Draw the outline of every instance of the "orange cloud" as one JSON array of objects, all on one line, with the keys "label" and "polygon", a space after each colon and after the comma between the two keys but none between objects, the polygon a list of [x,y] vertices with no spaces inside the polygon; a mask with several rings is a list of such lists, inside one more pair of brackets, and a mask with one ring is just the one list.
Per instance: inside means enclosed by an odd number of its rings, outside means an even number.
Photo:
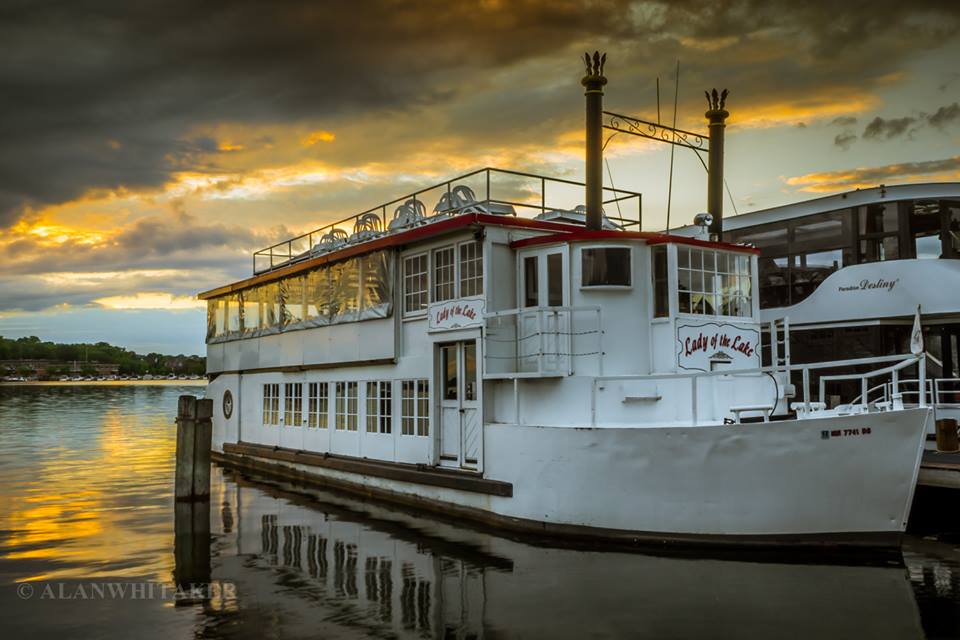
[{"label": "orange cloud", "polygon": [[323,130],[317,130],[309,134],[302,139],[301,142],[304,146],[312,146],[322,142],[326,143],[333,142],[336,137],[333,133]]},{"label": "orange cloud", "polygon": [[138,309],[155,309],[178,310],[204,307],[205,303],[190,296],[176,296],[169,293],[155,292],[139,292],[132,295],[119,295],[100,298],[93,300],[94,303],[109,309],[125,310]]},{"label": "orange cloud", "polygon": [[953,180],[960,178],[960,155],[940,160],[900,163],[868,168],[860,167],[852,169],[828,172],[816,172],[788,178],[785,182],[803,192],[824,193],[861,188],[872,187],[889,180],[895,180],[899,182],[907,182]]}]

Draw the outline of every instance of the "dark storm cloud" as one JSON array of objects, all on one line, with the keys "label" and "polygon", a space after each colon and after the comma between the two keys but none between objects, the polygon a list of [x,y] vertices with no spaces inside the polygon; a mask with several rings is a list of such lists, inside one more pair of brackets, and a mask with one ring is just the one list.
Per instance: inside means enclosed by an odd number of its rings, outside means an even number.
[{"label": "dark storm cloud", "polygon": [[877,116],[865,128],[863,134],[863,138],[868,139],[877,139],[882,137],[887,139],[891,139],[899,136],[907,132],[908,128],[916,121],[916,118],[905,116],[907,117],[885,119]]},{"label": "dark storm cloud", "polygon": [[[453,95],[478,68],[492,68],[555,49],[582,29],[588,9],[576,4],[514,2],[499,10],[482,10],[471,3],[425,2],[190,2],[186,0],[35,2],[6,3],[0,11],[0,37],[5,51],[0,60],[0,177],[0,224],[20,206],[65,201],[90,188],[155,186],[167,180],[173,159],[201,150],[212,141],[196,140],[185,145],[178,140],[194,125],[212,121],[281,122],[433,103]],[[600,32],[616,34],[617,2],[600,3],[591,24]]]},{"label": "dark storm cloud", "polygon": [[934,113],[927,117],[927,121],[930,125],[940,129],[950,124],[957,122],[960,118],[960,103],[955,102],[950,105],[941,107]]},{"label": "dark storm cloud", "polygon": [[[853,82],[888,71],[909,53],[944,43],[957,32],[955,3],[932,0],[830,5],[760,0],[718,2],[694,0],[665,3],[526,1],[476,3],[439,0],[404,2],[397,0],[341,2],[235,0],[227,1],[150,0],[132,3],[127,0],[7,1],[0,10],[0,141],[0,228],[16,219],[24,207],[67,201],[91,189],[152,187],[164,183],[176,169],[212,169],[219,151],[212,139],[190,138],[196,127],[215,122],[278,123],[354,118],[440,104],[469,96],[488,85],[493,73],[535,59],[570,55],[571,82],[576,85],[576,53],[590,45],[620,49],[619,69],[632,68],[650,76],[681,54],[690,61],[688,81],[703,84],[706,78],[736,81],[741,101],[776,91],[796,95],[822,84],[825,71],[837,82]],[[559,108],[548,90],[538,103],[535,86],[514,88],[535,106],[518,123],[537,117],[547,123]],[[765,37],[792,49],[782,61],[754,60],[750,47]],[[680,42],[732,37],[737,43],[725,54],[708,54]],[[487,112],[458,124],[469,134],[500,119],[502,112]],[[524,79],[542,85],[556,85],[556,77]],[[516,109],[519,93],[502,97]]]},{"label": "dark storm cloud", "polygon": [[855,125],[858,121],[857,117],[849,116],[842,116],[833,119],[829,124],[843,127]]},{"label": "dark storm cloud", "polygon": [[834,145],[844,150],[848,150],[853,143],[857,140],[857,135],[850,131],[845,131],[835,136],[834,141]]}]

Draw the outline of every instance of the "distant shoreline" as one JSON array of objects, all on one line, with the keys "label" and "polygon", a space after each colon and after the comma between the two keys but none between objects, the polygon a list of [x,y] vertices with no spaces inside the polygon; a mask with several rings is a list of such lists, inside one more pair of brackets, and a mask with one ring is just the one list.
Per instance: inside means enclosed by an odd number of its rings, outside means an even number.
[{"label": "distant shoreline", "polygon": [[40,381],[18,382],[0,382],[0,386],[120,386],[207,386],[207,380],[203,379],[173,380],[161,379],[163,380],[140,380],[86,381]]}]

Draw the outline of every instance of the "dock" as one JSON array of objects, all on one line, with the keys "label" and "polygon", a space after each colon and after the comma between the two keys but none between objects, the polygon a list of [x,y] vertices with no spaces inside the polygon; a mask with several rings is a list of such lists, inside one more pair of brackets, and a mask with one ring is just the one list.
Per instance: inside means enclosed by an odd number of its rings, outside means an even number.
[{"label": "dock", "polygon": [[954,452],[948,453],[926,450],[923,455],[918,481],[919,486],[955,489],[960,489],[960,453]]}]

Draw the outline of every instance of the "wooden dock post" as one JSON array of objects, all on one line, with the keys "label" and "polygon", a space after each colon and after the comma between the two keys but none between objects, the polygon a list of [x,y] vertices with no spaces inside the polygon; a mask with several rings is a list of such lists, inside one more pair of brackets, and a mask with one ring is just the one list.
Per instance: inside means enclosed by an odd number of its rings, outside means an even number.
[{"label": "wooden dock post", "polygon": [[189,395],[182,395],[178,401],[175,494],[176,500],[209,500],[210,490],[210,458],[212,434],[212,422],[213,402],[209,399],[199,399]]},{"label": "wooden dock post", "polygon": [[196,421],[197,398],[191,395],[181,395],[178,402],[177,429],[176,463],[175,482],[175,500],[191,500],[193,492],[193,476]]},{"label": "wooden dock post", "polygon": [[935,425],[936,429],[936,447],[938,452],[949,453],[956,453],[960,448],[960,442],[958,442],[958,421],[955,419],[942,419],[936,421]]},{"label": "wooden dock post", "polygon": [[193,465],[192,494],[194,499],[204,500],[209,499],[210,489],[212,429],[213,399],[201,399],[196,402],[196,418],[193,454]]}]

